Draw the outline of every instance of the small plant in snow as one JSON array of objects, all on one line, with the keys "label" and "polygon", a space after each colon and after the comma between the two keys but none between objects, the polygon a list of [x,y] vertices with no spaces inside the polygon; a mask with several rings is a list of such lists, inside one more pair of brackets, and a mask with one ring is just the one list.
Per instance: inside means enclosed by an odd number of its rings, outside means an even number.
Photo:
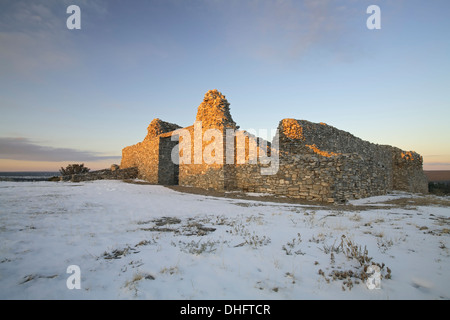
[{"label": "small plant in snow", "polygon": [[344,253],[348,259],[355,259],[359,262],[361,266],[363,266],[368,263],[372,260],[372,258],[368,256],[368,251],[365,245],[364,250],[359,246],[355,244],[344,235],[343,236],[342,234],[340,247],[341,247]]},{"label": "small plant in snow", "polygon": [[314,227],[316,222],[315,218],[316,214],[315,210],[310,212],[305,212],[304,215],[306,218],[304,220],[305,223],[311,227]]},{"label": "small plant in snow", "polygon": [[[245,241],[235,246],[235,247],[239,247],[244,245],[248,245],[254,248],[262,246],[267,245],[271,242],[270,238],[264,235],[262,236],[257,235],[255,231],[252,233],[248,230],[246,226],[242,223],[235,224],[232,229],[226,231],[226,232],[234,235],[241,236]],[[260,217],[255,218],[252,216],[246,221],[250,221],[252,220],[258,222]]]},{"label": "small plant in snow", "polygon": [[297,238],[293,238],[292,241],[286,243],[286,245],[283,245],[282,248],[286,253],[286,255],[292,255],[293,253],[297,255],[301,254],[303,255],[304,253],[299,249],[295,251],[294,251],[297,245],[298,246],[302,242],[300,233],[298,233],[297,236]]},{"label": "small plant in snow", "polygon": [[240,236],[244,237],[249,235],[250,233],[242,222],[241,222],[237,224],[234,224],[230,230],[227,230],[227,232],[231,234]]},{"label": "small plant in snow", "polygon": [[331,246],[329,245],[324,244],[323,247],[324,248],[318,248],[321,250],[326,254],[330,253],[334,253],[333,252],[337,254],[341,252],[341,245],[336,246],[336,240]]},{"label": "small plant in snow", "polygon": [[147,273],[137,272],[139,273],[134,274],[132,279],[125,282],[125,283],[124,287],[134,292],[134,296],[136,297],[138,293],[138,285],[139,281],[144,280],[153,280],[156,278],[152,275]]},{"label": "small plant in snow", "polygon": [[250,236],[245,240],[245,244],[246,244],[254,248],[266,245],[268,245],[271,241],[272,240],[264,235],[261,237],[257,235],[254,232],[254,234]]},{"label": "small plant in snow", "polygon": [[120,249],[116,249],[110,252],[106,252],[106,250],[102,255],[103,258],[108,260],[111,259],[120,259],[123,257],[129,255],[127,254],[138,253],[140,252],[136,249],[129,246],[125,247],[127,248]]},{"label": "small plant in snow", "polygon": [[[202,239],[196,241],[193,240],[190,242],[179,241],[178,244],[180,246],[180,250],[184,252],[196,255],[199,255],[205,253],[211,253],[216,251],[216,246],[221,242],[219,241],[212,241],[210,240],[202,242]],[[177,246],[176,245],[173,241],[172,244],[173,246]]]},{"label": "small plant in snow", "polygon": [[377,245],[379,249],[382,253],[384,253],[393,245],[393,241],[391,239],[387,240],[383,238],[377,238]]},{"label": "small plant in snow", "polygon": [[384,263],[380,264],[372,261],[372,257],[369,257],[367,247],[362,248],[362,246],[358,245],[349,239],[344,235],[342,235],[340,244],[336,247],[335,243],[330,247],[324,246],[324,253],[330,253],[331,257],[331,263],[335,264],[335,254],[343,253],[348,260],[358,262],[359,266],[354,267],[353,269],[343,270],[334,270],[330,273],[328,278],[322,270],[319,270],[319,274],[329,283],[330,279],[334,281],[339,280],[343,280],[342,290],[351,289],[354,284],[359,284],[360,280],[365,281],[369,278],[370,274],[369,272],[371,266],[378,266],[381,272],[381,278],[387,279],[391,279],[391,271],[387,266],[386,269]]},{"label": "small plant in snow", "polygon": [[317,243],[324,242],[326,237],[323,233],[319,233],[317,236],[313,235],[309,241],[309,242],[313,242],[319,244]]}]

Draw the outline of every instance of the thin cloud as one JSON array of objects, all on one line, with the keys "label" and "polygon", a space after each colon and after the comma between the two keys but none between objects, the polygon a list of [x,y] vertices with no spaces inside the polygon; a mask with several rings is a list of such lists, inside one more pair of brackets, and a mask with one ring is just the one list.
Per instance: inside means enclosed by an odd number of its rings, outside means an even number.
[{"label": "thin cloud", "polygon": [[[327,0],[307,0],[303,1],[289,0],[257,0],[248,2],[234,1],[219,4],[227,9],[230,17],[226,30],[226,39],[229,45],[236,48],[238,52],[245,53],[251,57],[266,60],[296,60],[308,54],[317,47],[328,51],[333,54],[346,55],[349,49],[339,45],[343,41],[352,41],[353,32],[349,28],[347,20],[355,14],[352,0],[337,1]],[[360,17],[364,18],[365,11],[363,9]]]},{"label": "thin cloud", "polygon": [[105,156],[99,153],[67,148],[57,148],[39,145],[26,138],[22,138],[0,137],[0,159],[20,160],[31,161],[47,161],[51,162],[64,161],[99,161],[107,159],[120,159],[120,156]]},{"label": "thin cloud", "polygon": [[69,4],[80,4],[86,12],[96,13],[102,15],[106,9],[103,1],[90,2],[79,0],[49,0],[39,3],[35,1],[20,0],[16,1],[8,1],[0,5],[0,74],[22,76],[33,79],[39,79],[46,72],[50,70],[64,70],[79,64],[72,38],[67,36],[66,20],[68,16],[66,9]]},{"label": "thin cloud", "polygon": [[446,166],[450,167],[450,162],[424,162],[424,165],[429,166]]}]

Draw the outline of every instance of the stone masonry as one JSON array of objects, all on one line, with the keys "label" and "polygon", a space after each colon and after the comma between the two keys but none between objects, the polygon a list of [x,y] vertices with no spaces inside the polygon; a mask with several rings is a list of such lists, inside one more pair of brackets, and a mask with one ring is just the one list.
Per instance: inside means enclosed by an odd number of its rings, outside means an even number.
[{"label": "stone masonry", "polygon": [[[401,150],[395,147],[370,143],[324,123],[312,123],[306,120],[284,119],[280,121],[276,135],[271,143],[261,140],[238,127],[231,117],[229,103],[223,94],[216,90],[209,90],[199,107],[194,125],[184,128],[174,124],[155,119],[149,125],[147,135],[143,141],[122,150],[121,169],[136,167],[138,171],[138,177],[154,184],[191,186],[222,191],[240,190],[246,192],[261,192],[294,198],[333,203],[377,195],[382,195],[394,190],[401,190],[411,192],[427,193],[428,187],[427,180],[422,168],[422,157],[414,152]],[[272,165],[276,158],[277,165],[271,174],[262,173]]]}]

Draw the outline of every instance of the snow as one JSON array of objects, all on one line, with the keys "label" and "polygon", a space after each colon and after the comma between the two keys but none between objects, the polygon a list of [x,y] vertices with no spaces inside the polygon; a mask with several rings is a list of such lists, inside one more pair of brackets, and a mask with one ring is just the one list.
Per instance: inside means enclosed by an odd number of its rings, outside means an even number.
[{"label": "snow", "polygon": [[[61,182],[0,182],[0,299],[312,299],[450,299],[449,250],[450,246],[449,205],[424,204],[399,205],[388,201],[394,199],[427,197],[402,193],[352,201],[350,206],[329,206],[263,202],[180,193],[162,186],[126,183],[119,181],[96,181],[79,183]],[[366,248],[372,263],[384,264],[381,288],[370,290],[364,281],[352,277],[345,280],[333,279],[331,273],[338,271],[361,272],[362,267],[355,258],[347,257],[340,245],[342,241]],[[67,280],[73,275],[66,270],[71,265],[80,266],[80,289],[68,289]],[[388,268],[392,271],[390,279],[386,278]],[[346,286],[350,278],[353,286]]]}]

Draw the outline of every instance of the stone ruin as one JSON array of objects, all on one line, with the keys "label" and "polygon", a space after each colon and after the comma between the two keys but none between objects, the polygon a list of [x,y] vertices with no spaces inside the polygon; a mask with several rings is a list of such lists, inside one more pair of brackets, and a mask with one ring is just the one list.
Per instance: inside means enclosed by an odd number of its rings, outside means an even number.
[{"label": "stone ruin", "polygon": [[[270,143],[239,129],[231,117],[229,103],[223,94],[216,90],[209,90],[199,107],[194,125],[184,128],[155,118],[148,127],[148,133],[143,141],[123,149],[120,169],[137,168],[139,178],[155,184],[189,186],[220,191],[236,191],[266,193],[293,198],[333,203],[340,203],[353,199],[386,194],[391,191],[396,190],[419,193],[428,193],[427,179],[422,169],[423,159],[419,154],[390,146],[370,143],[324,123],[313,123],[305,120],[287,119],[280,120],[274,140]],[[263,171],[273,165],[272,161],[277,163],[275,169],[268,174]],[[208,161],[212,156],[215,161]]]}]

